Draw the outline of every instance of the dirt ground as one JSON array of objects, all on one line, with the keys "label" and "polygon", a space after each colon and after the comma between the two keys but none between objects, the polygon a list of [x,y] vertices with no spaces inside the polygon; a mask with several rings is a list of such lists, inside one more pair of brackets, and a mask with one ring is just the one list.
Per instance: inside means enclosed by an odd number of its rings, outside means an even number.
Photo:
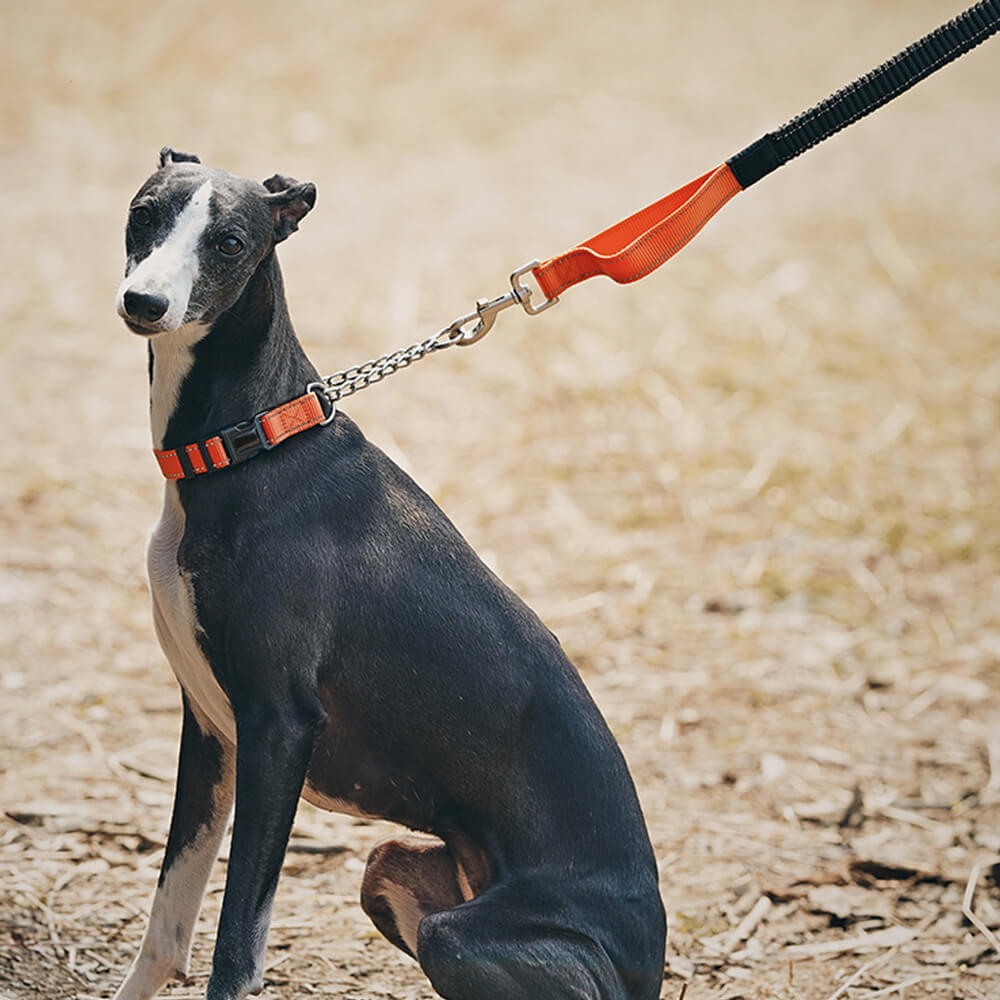
[{"label": "dirt ground", "polygon": [[[557,631],[618,736],[636,779],[656,849],[672,929],[662,996],[671,1000],[1000,998],[1000,817],[1000,41],[995,40],[733,201],[690,247],[661,271],[630,288],[595,279],[540,318],[506,313],[479,347],[442,354],[360,396],[345,409],[431,492],[485,558]],[[503,288],[513,267],[560,251],[696,176],[958,12],[947,0],[554,3],[165,2],[157,5],[45,0],[4,6],[0,98],[3,175],[0,322],[5,433],[0,448],[0,997],[110,997],[140,940],[167,829],[179,722],[179,693],[152,635],[142,549],[164,489],[149,452],[144,348],[113,315],[126,206],[166,143],[250,177],[285,172],[318,184],[317,208],[281,253],[294,320],[319,369],[328,372],[422,338]],[[431,998],[420,968],[377,936],[356,902],[365,853],[389,828],[302,806],[276,901],[264,997]],[[225,866],[216,866],[188,978],[163,991],[174,1000],[203,994]],[[961,915],[967,885],[983,932]]]}]

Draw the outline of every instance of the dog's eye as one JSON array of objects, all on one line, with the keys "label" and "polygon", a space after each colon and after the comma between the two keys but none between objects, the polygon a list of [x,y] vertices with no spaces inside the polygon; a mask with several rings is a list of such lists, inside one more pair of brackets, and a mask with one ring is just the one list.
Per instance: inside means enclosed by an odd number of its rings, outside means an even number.
[{"label": "dog's eye", "polygon": [[244,248],[244,244],[236,237],[231,235],[224,238],[219,242],[218,247],[219,251],[228,256],[237,256]]},{"label": "dog's eye", "polygon": [[139,205],[131,210],[131,220],[136,226],[145,227],[151,225],[152,221],[152,213],[147,207]]}]

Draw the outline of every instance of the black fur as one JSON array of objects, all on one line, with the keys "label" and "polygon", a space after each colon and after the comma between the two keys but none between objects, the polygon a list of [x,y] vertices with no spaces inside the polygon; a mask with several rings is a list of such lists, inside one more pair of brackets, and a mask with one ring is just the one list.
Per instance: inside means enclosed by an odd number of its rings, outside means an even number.
[{"label": "black fur", "polygon": [[200,728],[185,696],[183,700],[183,724],[172,821],[159,879],[160,886],[177,856],[193,843],[201,831],[215,816],[214,790],[224,779],[226,771],[224,746],[217,736]]},{"label": "black fur", "polygon": [[159,165],[161,168],[173,163],[189,162],[194,163],[201,163],[199,157],[194,154],[177,151],[169,147],[163,147],[160,152],[159,157]]}]

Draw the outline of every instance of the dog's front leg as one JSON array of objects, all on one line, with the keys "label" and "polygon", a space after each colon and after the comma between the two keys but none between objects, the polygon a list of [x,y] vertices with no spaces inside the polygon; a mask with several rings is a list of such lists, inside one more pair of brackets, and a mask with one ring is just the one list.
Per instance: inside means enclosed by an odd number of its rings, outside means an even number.
[{"label": "dog's front leg", "polygon": [[139,953],[114,1000],[148,1000],[175,974],[186,975],[195,923],[202,903],[208,878],[228,822],[233,802],[235,753],[231,745],[200,726],[185,698],[173,815],[158,883],[145,936]]},{"label": "dog's front leg", "polygon": [[236,810],[223,905],[206,1000],[238,1000],[250,993],[259,992],[263,986],[263,962],[272,903],[294,816],[313,748],[325,717],[320,709],[303,709],[291,699],[279,709],[271,704],[236,710],[237,740],[236,765]]}]

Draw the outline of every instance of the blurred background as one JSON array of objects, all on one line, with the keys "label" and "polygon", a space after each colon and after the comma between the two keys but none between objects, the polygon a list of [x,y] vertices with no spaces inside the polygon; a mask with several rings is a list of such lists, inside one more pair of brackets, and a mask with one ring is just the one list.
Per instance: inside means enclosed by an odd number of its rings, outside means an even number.
[{"label": "blurred background", "polygon": [[[603,708],[632,766],[656,847],[673,928],[664,997],[796,997],[856,996],[911,980],[906,997],[998,996],[999,956],[959,912],[968,874],[1000,852],[1000,448],[1000,42],[995,39],[735,199],[678,258],[633,287],[592,280],[536,319],[509,311],[474,351],[449,351],[351,400],[344,409],[440,503],[483,556],[555,629]],[[5,6],[0,58],[0,139],[5,195],[0,202],[0,368],[5,424],[0,467],[0,995],[110,996],[139,940],[167,829],[179,719],[178,690],[152,636],[142,550],[164,489],[149,450],[144,346],[114,316],[126,206],[167,144],[251,178],[282,172],[317,183],[317,207],[280,253],[294,323],[324,374],[423,338],[504,288],[514,266],[558,253],[697,176],[959,12],[959,0],[554,3],[164,2],[156,5],[42,0]],[[355,903],[365,852],[387,829],[303,807],[276,905],[266,996],[431,997],[419,968],[376,936]],[[167,988],[174,998],[201,995],[225,866],[218,866],[189,980]],[[997,924],[1000,898],[988,869],[975,899],[983,922]]]}]

